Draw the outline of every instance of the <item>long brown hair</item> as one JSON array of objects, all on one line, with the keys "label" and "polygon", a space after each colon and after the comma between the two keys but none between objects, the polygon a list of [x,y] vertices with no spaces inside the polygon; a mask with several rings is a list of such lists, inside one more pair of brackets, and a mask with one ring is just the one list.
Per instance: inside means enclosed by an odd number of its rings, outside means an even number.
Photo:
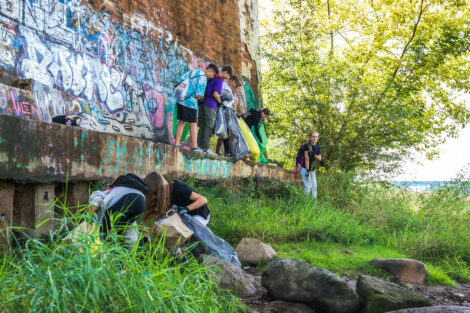
[{"label": "long brown hair", "polygon": [[153,218],[162,218],[169,209],[171,200],[170,196],[170,185],[163,176],[156,172],[152,172],[145,177],[145,182],[147,185],[149,190],[146,196],[146,209],[144,215],[144,221],[147,221]]}]

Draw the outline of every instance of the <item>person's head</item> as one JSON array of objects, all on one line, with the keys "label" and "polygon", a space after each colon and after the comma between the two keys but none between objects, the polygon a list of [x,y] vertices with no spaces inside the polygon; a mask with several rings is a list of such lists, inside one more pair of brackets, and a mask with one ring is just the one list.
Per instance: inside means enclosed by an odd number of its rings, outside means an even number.
[{"label": "person's head", "polygon": [[234,93],[238,92],[240,88],[242,85],[240,79],[239,80],[238,76],[233,76],[229,79],[228,83],[230,87]]},{"label": "person's head", "polygon": [[231,66],[224,66],[221,71],[221,76],[223,80],[231,78],[233,74],[233,70]]},{"label": "person's head", "polygon": [[263,108],[261,111],[261,118],[264,118],[262,119],[269,117],[270,115],[270,110],[267,108]]},{"label": "person's head", "polygon": [[309,143],[313,145],[317,143],[319,136],[318,132],[314,131],[310,133],[309,138]]},{"label": "person's head", "polygon": [[215,64],[211,63],[206,67],[204,71],[205,73],[206,78],[210,79],[214,78],[215,75],[219,74],[219,70],[217,66]]},{"label": "person's head", "polygon": [[146,195],[146,209],[144,215],[144,220],[147,221],[152,218],[162,218],[165,214],[170,208],[170,185],[163,176],[156,172],[152,172],[146,176],[144,180],[148,188],[148,192]]}]

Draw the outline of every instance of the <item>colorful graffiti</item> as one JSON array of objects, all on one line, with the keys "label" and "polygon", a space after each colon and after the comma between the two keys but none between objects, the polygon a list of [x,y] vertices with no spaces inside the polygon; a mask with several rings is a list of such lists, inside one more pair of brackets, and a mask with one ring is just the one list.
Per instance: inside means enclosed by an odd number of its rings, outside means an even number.
[{"label": "colorful graffiti", "polygon": [[42,120],[50,120],[54,113],[64,113],[63,101],[42,102],[46,99],[63,99],[52,90],[58,90],[72,97],[66,99],[69,107],[79,104],[82,111],[89,113],[103,125],[105,131],[118,133],[165,142],[170,142],[168,129],[175,101],[172,92],[176,78],[190,68],[204,66],[207,62],[191,55],[190,51],[176,44],[171,33],[156,27],[142,17],[138,17],[139,24],[130,25],[121,18],[109,12],[96,12],[88,5],[83,5],[79,0],[0,0],[0,69],[16,75],[23,79],[31,79],[45,86],[36,85],[40,112],[33,112],[40,115]]},{"label": "colorful graffiti", "polygon": [[227,178],[232,177],[232,171],[234,164],[231,162],[217,160],[207,159],[196,159],[188,158],[184,156],[184,172],[197,177],[203,176],[207,177],[220,178]]},{"label": "colorful graffiti", "polygon": [[36,104],[32,97],[31,93],[27,91],[15,88],[8,87],[4,85],[0,85],[0,113],[13,115],[28,119],[35,119],[42,120],[42,117],[40,113],[40,108]]}]

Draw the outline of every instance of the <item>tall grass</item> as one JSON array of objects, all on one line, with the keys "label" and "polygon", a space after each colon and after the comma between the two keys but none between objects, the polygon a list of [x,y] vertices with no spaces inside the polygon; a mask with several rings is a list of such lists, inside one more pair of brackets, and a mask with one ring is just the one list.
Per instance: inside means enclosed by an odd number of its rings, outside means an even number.
[{"label": "tall grass", "polygon": [[227,239],[235,246],[242,237],[252,237],[260,239],[284,249],[285,255],[289,255],[293,244],[304,249],[315,249],[313,245],[304,244],[310,242],[334,243],[341,247],[363,247],[378,251],[377,246],[395,250],[397,254],[426,261],[433,268],[445,272],[453,278],[462,281],[470,281],[470,202],[468,196],[468,185],[457,182],[446,185],[436,189],[431,193],[414,193],[386,182],[363,181],[357,180],[355,174],[332,171],[318,176],[319,200],[313,201],[302,194],[302,188],[271,181],[257,182],[232,182],[228,184],[207,185],[199,188],[209,199],[212,212],[211,226],[216,233]]},{"label": "tall grass", "polygon": [[238,312],[239,305],[238,300],[228,293],[220,290],[209,279],[215,269],[205,267],[192,260],[182,264],[165,252],[163,244],[158,242],[142,247],[135,245],[130,251],[122,245],[123,238],[114,231],[100,244],[96,235],[83,234],[73,243],[62,240],[68,231],[86,216],[79,213],[72,215],[68,214],[59,221],[61,226],[53,232],[51,241],[46,243],[36,239],[30,238],[21,245],[6,252],[0,258],[0,312]]}]

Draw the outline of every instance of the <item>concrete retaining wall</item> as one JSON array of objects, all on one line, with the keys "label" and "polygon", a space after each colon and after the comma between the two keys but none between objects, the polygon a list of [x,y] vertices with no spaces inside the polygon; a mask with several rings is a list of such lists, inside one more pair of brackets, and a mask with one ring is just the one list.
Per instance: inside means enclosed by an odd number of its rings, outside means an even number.
[{"label": "concrete retaining wall", "polygon": [[[53,204],[57,197],[65,196],[65,182],[67,182],[67,202],[69,206],[86,203],[88,199],[88,182],[104,180],[110,181],[122,174],[131,172],[143,177],[153,171],[157,171],[168,177],[178,178],[193,176],[199,180],[219,180],[250,177],[267,178],[290,182],[294,180],[294,173],[277,167],[242,161],[234,163],[233,159],[181,150],[169,145],[120,135],[105,133],[0,114],[0,239],[6,242],[6,232],[1,230],[9,225],[25,227],[35,237],[46,237],[54,222],[41,224],[42,220],[52,217]],[[64,212],[54,212],[59,215]]]}]

